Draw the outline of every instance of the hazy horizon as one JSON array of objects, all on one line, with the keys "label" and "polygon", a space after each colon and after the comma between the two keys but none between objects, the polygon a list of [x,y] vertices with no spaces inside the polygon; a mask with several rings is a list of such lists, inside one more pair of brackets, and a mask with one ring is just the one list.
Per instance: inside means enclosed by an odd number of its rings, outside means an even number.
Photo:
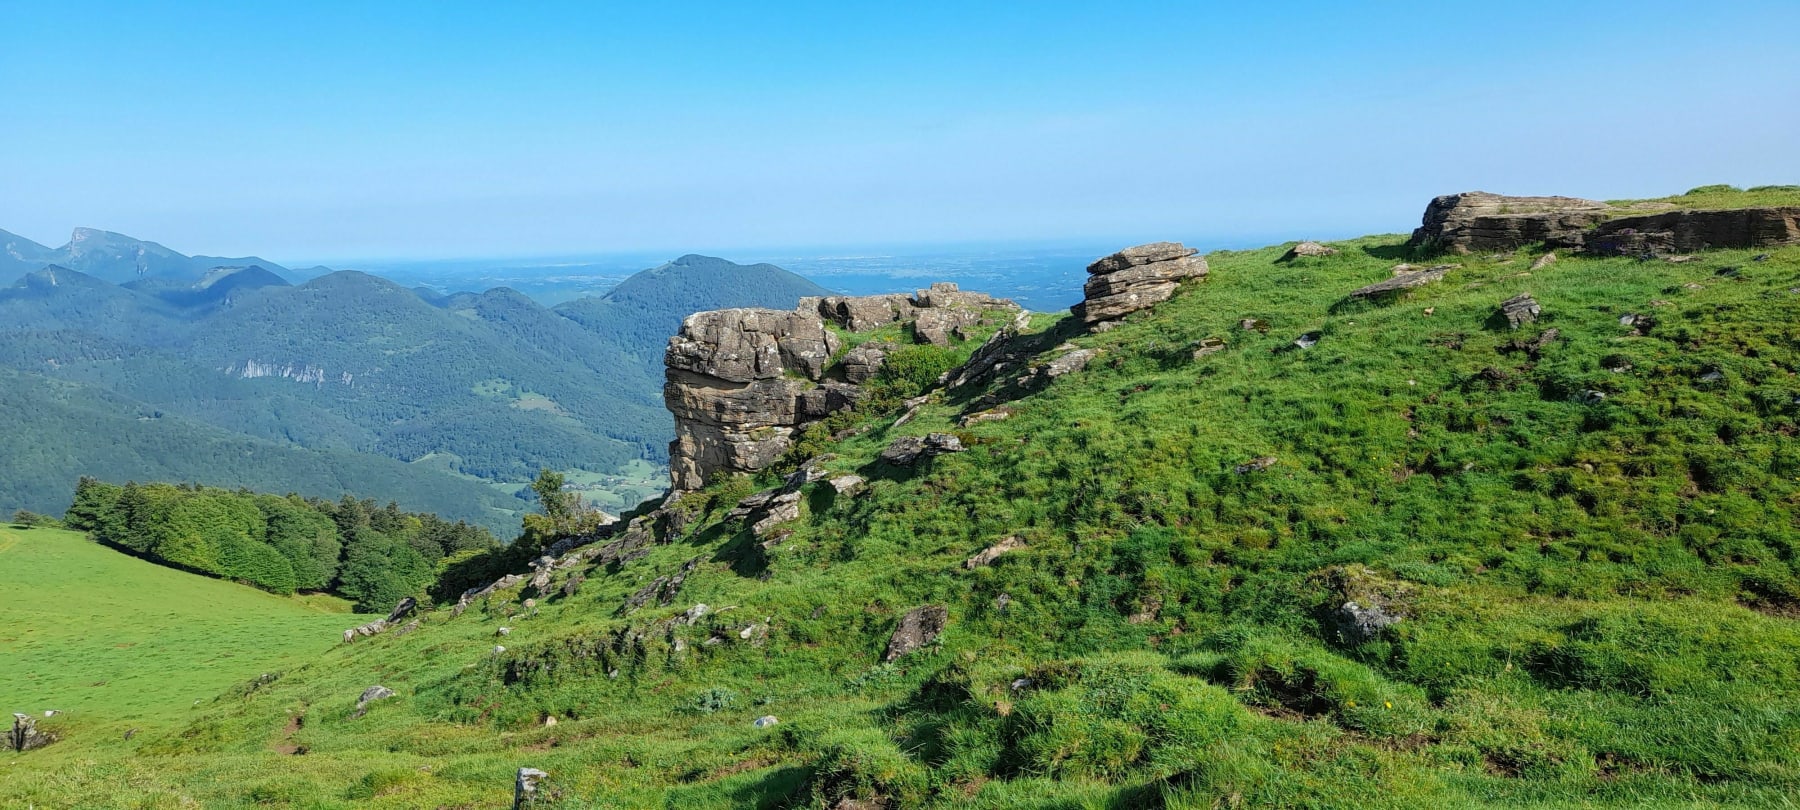
[{"label": "hazy horizon", "polygon": [[1787,40],[1800,21],[1796,4],[1756,1],[1710,6],[1703,15],[1670,0],[1633,3],[1630,12],[1533,0],[1504,9],[1407,2],[1371,8],[1315,1],[1251,8],[1169,3],[730,7],[616,7],[554,2],[506,9],[464,3],[155,4],[11,2],[0,34],[0,90],[28,121],[0,133],[1,227],[52,245],[75,224],[130,234],[191,253],[339,259],[528,256],[658,251],[747,252],[796,245],[930,244],[1078,239],[1120,244],[1194,235],[1274,234],[1321,238],[1409,228],[1430,196],[1467,190],[1612,198],[1658,196],[1709,183],[1762,184],[1800,181],[1792,134],[1800,129],[1800,52]]}]

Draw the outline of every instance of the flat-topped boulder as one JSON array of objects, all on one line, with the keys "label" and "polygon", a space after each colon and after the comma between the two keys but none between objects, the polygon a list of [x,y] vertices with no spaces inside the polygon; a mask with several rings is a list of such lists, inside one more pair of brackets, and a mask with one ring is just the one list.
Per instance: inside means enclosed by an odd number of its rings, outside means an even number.
[{"label": "flat-topped boulder", "polygon": [[1434,246],[1456,253],[1511,250],[1526,244],[1574,238],[1618,213],[1616,208],[1604,202],[1561,196],[1536,197],[1510,196],[1475,191],[1436,197],[1427,207],[1420,227],[1414,231],[1409,244],[1415,247]]},{"label": "flat-topped boulder", "polygon": [[1205,259],[1197,255],[1198,251],[1173,242],[1160,242],[1128,248],[1093,262],[1088,268],[1090,275],[1084,287],[1084,301],[1070,309],[1091,327],[1117,320],[1133,312],[1150,307],[1170,298],[1183,280],[1205,276],[1209,269]]},{"label": "flat-topped boulder", "polygon": [[1681,210],[1612,219],[1581,235],[1580,240],[1559,240],[1554,246],[1583,248],[1586,252],[1608,255],[1639,255],[1647,253],[1683,253],[1711,249],[1774,247],[1800,244],[1800,207],[1755,207],[1723,210]]}]

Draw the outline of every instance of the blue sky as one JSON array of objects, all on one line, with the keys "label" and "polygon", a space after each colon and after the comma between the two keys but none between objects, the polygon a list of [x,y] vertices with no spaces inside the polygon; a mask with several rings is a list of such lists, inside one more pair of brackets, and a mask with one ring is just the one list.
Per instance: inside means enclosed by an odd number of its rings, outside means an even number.
[{"label": "blue sky", "polygon": [[1662,195],[1705,183],[1800,183],[1800,2],[1218,3],[362,3],[101,3],[0,1],[0,92],[12,114],[0,133],[0,227],[56,246],[78,224],[122,231],[188,252],[293,259],[480,256],[991,241],[1030,242],[1323,238],[1411,228],[1430,195],[1465,190],[1612,197]]}]

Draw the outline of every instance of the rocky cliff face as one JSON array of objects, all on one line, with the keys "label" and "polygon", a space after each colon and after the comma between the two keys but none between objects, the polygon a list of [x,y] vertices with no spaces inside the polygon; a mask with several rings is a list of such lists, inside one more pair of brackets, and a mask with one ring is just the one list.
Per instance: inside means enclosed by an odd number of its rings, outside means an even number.
[{"label": "rocky cliff face", "polygon": [[697,313],[687,318],[665,352],[664,401],[676,422],[676,438],[670,446],[671,484],[675,491],[697,490],[718,473],[752,473],[770,466],[788,450],[797,429],[857,403],[864,395],[858,385],[877,375],[891,343],[865,344],[839,361],[840,340],[828,324],[859,333],[897,324],[908,327],[917,341],[949,346],[952,337],[967,338],[974,327],[1020,309],[1015,304],[980,293],[960,291],[955,284],[938,283],[913,295],[841,296],[803,299],[796,310],[730,309]]}]

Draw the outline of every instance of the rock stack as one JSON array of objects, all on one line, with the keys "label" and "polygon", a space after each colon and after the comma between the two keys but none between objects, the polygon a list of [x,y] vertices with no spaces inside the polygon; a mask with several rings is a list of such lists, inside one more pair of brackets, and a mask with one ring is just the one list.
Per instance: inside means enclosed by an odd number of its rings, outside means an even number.
[{"label": "rock stack", "polygon": [[1168,300],[1184,279],[1204,277],[1209,270],[1205,259],[1196,255],[1198,251],[1177,243],[1159,242],[1129,248],[1095,261],[1087,268],[1090,276],[1084,287],[1084,301],[1070,310],[1092,328],[1104,329],[1106,325],[1134,312]]},{"label": "rock stack", "polygon": [[1020,310],[1016,304],[981,293],[960,291],[955,284],[937,283],[913,295],[841,296],[803,299],[796,310],[731,309],[702,312],[689,316],[666,350],[664,400],[675,419],[676,437],[670,448],[671,484],[675,491],[699,490],[716,473],[752,473],[770,466],[788,450],[797,429],[857,403],[864,395],[859,385],[875,377],[896,345],[884,342],[862,344],[833,364],[842,343],[827,323],[858,333],[896,324],[911,326],[915,340],[948,346],[953,336],[966,339],[972,326],[1000,321]]}]

